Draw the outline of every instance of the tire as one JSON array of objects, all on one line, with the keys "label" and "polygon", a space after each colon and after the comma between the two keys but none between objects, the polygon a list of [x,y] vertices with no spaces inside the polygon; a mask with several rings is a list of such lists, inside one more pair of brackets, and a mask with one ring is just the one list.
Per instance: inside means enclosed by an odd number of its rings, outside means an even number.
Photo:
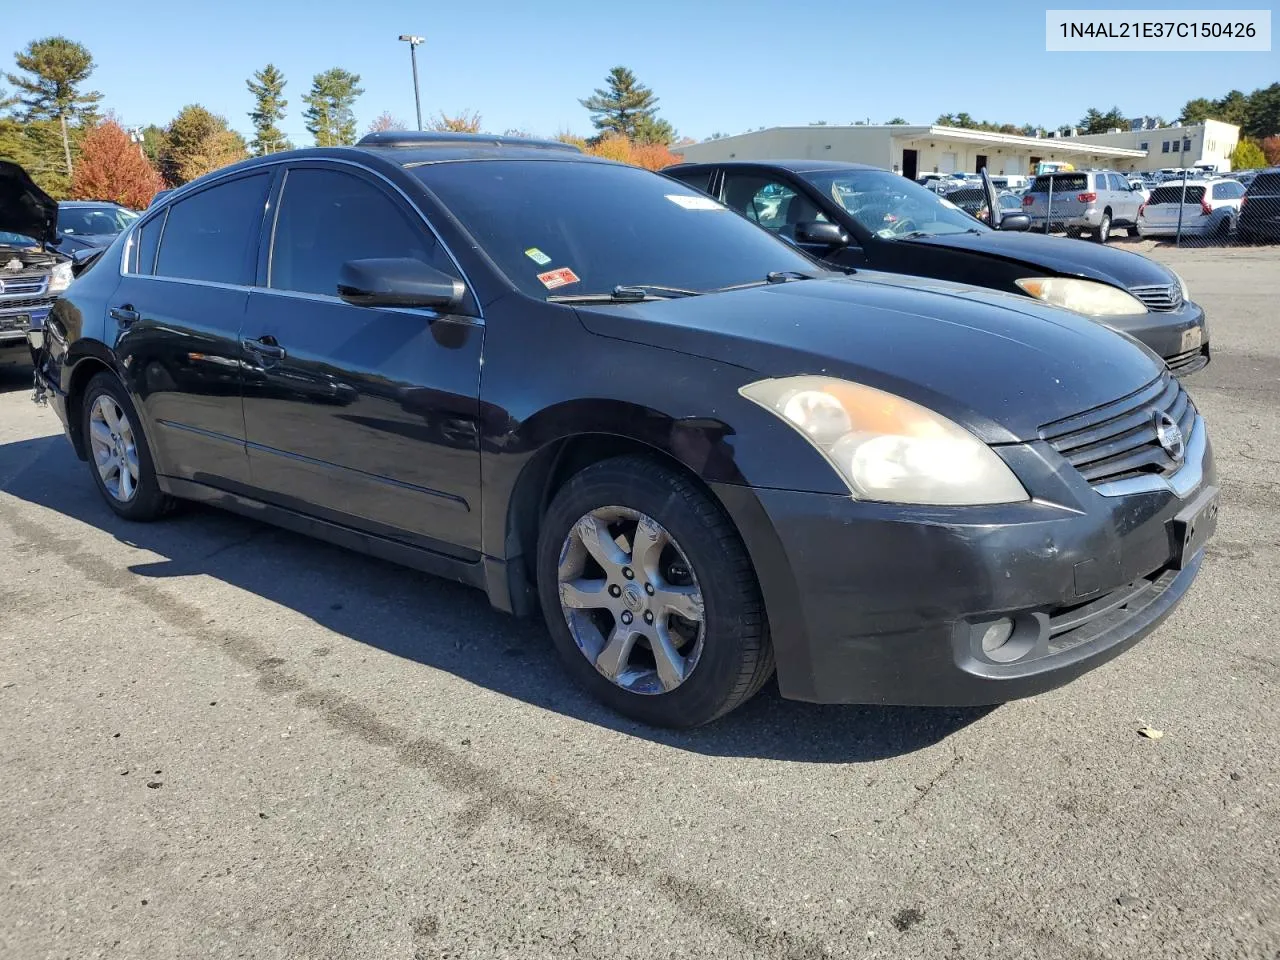
[{"label": "tire", "polygon": [[1216,226],[1213,234],[1215,239],[1219,242],[1224,244],[1229,243],[1233,230],[1233,224],[1230,216],[1224,216]]},{"label": "tire", "polygon": [[1094,238],[1096,242],[1104,245],[1109,242],[1111,231],[1111,216],[1109,212],[1104,212],[1099,225],[1094,232]]},{"label": "tire", "polygon": [[[171,508],[172,500],[160,490],[151,455],[136,411],[125,389],[113,374],[102,372],[95,375],[87,385],[81,406],[81,426],[92,476],[107,505],[120,516],[129,520],[143,522],[159,518]],[[116,425],[104,412],[114,410]],[[116,465],[114,471],[105,465],[114,458]],[[122,462],[129,468],[127,474],[121,467]],[[115,454],[124,450],[124,459]]]},{"label": "tire", "polygon": [[[683,474],[640,456],[623,456],[589,466],[571,478],[554,497],[541,524],[537,553],[538,591],[547,626],[569,673],[600,701],[619,713],[654,726],[686,728],[708,723],[730,712],[753,696],[773,674],[774,658],[760,589],[746,549],[728,517],[712,499]],[[696,631],[662,603],[674,591],[697,592],[702,620]],[[655,651],[659,627],[670,640],[679,642],[680,671],[673,675],[670,658],[664,680]],[[655,549],[635,549],[642,521]],[[634,636],[624,655],[611,657],[608,651],[624,649],[619,634]],[[619,600],[605,597],[616,588],[622,589]],[[579,592],[572,584],[601,586]],[[609,566],[594,559],[601,552]],[[643,570],[628,566],[638,559]],[[590,531],[607,534],[593,539]]]}]

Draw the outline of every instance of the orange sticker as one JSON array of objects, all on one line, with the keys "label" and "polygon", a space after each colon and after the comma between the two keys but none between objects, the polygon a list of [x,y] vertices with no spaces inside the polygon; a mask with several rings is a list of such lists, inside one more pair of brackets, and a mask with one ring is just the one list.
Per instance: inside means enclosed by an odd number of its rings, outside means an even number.
[{"label": "orange sticker", "polygon": [[537,279],[548,289],[553,289],[574,283],[579,282],[580,278],[570,269],[566,267],[538,274]]}]

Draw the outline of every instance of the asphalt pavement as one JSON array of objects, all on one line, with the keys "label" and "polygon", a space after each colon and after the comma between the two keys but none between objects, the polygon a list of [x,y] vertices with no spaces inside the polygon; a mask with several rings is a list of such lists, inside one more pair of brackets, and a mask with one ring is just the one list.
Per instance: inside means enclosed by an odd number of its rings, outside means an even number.
[{"label": "asphalt pavement", "polygon": [[984,711],[822,707],[782,701],[772,687],[723,722],[687,733],[658,732],[612,716],[566,682],[542,627],[490,611],[482,594],[233,516],[194,506],[159,524],[128,525],[108,511],[49,409],[34,407],[25,377],[0,378],[0,958],[645,958],[1280,958],[1280,432],[1280,247],[1227,250],[1150,250],[1180,271],[1210,315],[1215,361],[1187,384],[1210,425],[1225,499],[1218,533],[1193,593],[1164,626],[1124,656],[1054,693]]}]

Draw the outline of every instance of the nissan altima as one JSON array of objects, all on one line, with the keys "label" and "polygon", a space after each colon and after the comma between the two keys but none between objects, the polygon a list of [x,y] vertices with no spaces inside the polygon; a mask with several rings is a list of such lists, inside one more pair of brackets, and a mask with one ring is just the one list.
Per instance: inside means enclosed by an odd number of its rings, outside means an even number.
[{"label": "nissan altima", "polygon": [[1076,314],[1024,297],[903,275],[834,272],[703,194],[659,175],[586,156],[561,144],[501,138],[385,133],[349,147],[278,153],[221,170],[150,207],[57,301],[39,345],[38,380],[108,507],[129,521],[157,520],[182,499],[211,503],[481,588],[500,610],[544,617],[569,673],[612,708],[655,725],[708,723],[744,702],[775,674],[782,696],[810,701],[894,704],[991,704],[1050,689],[1118,655],[1151,631],[1188,594],[1217,521],[1218,497],[1209,434],[1191,398],[1150,350]]}]

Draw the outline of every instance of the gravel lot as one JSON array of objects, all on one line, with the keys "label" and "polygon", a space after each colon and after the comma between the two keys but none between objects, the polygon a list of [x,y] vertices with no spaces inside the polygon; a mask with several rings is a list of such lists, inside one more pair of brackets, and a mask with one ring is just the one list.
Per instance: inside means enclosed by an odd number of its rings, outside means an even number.
[{"label": "gravel lot", "polygon": [[[1194,593],[1162,629],[1122,658],[1055,693],[983,712],[819,707],[782,701],[773,689],[713,728],[671,735],[617,720],[566,684],[541,627],[490,612],[483,595],[231,516],[194,507],[159,525],[125,525],[106,509],[50,410],[33,407],[25,377],[0,381],[0,802],[0,957],[321,958],[549,957],[1258,958],[1280,958],[1280,574],[1280,248],[1149,251],[1179,269],[1211,317],[1215,362],[1188,384],[1211,426],[1225,494],[1220,529]],[[1165,732],[1159,741],[1138,736],[1146,724]]]}]

